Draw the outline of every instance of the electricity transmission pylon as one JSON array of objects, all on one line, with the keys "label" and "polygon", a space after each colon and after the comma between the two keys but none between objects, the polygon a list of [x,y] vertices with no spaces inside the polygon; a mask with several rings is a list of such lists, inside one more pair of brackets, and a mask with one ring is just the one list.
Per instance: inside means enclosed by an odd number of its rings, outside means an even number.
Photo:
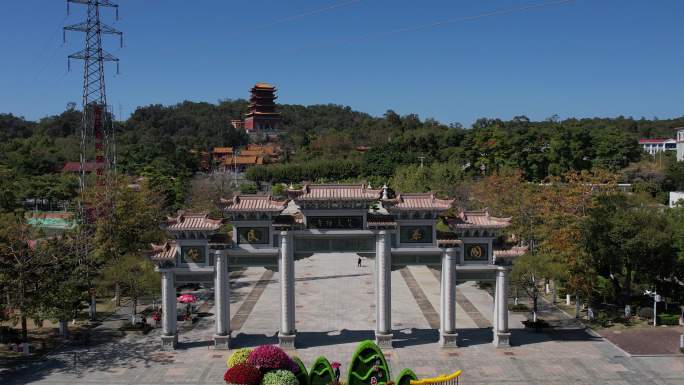
[{"label": "electricity transmission pylon", "polygon": [[[79,214],[84,222],[92,222],[102,214],[102,203],[109,202],[112,174],[115,170],[114,135],[110,109],[107,103],[104,67],[105,62],[116,62],[118,71],[119,59],[102,49],[102,34],[118,35],[123,47],[123,33],[101,22],[100,17],[100,7],[114,7],[118,20],[118,5],[108,0],[67,0],[67,13],[71,3],[85,5],[87,9],[86,21],[64,27],[64,37],[66,41],[66,31],[76,31],[85,33],[85,48],[68,56],[69,68],[71,59],[84,60],[82,106],[83,110],[80,137],[80,178],[81,200],[79,207]],[[94,179],[96,196],[86,199],[84,194]],[[88,179],[89,173],[95,173],[95,178]]]},{"label": "electricity transmission pylon", "polygon": [[78,206],[78,213],[81,224],[78,236],[83,245],[80,261],[80,268],[91,289],[90,319],[96,320],[96,306],[93,280],[93,276],[97,270],[98,262],[93,259],[89,244],[94,224],[99,220],[109,220],[108,210],[112,203],[112,187],[115,170],[115,141],[111,112],[107,103],[104,67],[105,62],[116,62],[118,71],[119,59],[102,49],[102,34],[118,35],[123,48],[123,33],[101,22],[100,17],[100,7],[115,8],[118,21],[118,6],[108,0],[67,0],[67,15],[71,3],[87,6],[86,21],[64,27],[64,38],[66,42],[66,31],[84,32],[85,38],[85,48],[68,56],[69,69],[72,58],[84,61],[82,104],[82,119],[80,133],[80,198]]}]

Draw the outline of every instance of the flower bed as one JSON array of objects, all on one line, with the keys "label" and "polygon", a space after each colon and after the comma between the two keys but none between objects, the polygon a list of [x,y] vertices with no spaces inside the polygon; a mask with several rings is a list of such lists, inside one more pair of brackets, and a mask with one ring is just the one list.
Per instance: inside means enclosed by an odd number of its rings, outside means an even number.
[{"label": "flower bed", "polygon": [[260,385],[262,378],[262,374],[259,369],[249,364],[244,363],[240,363],[228,369],[224,375],[224,380],[227,384],[242,385]]},{"label": "flower bed", "polygon": [[[327,357],[319,356],[308,371],[300,359],[296,357],[290,357],[279,347],[268,345],[258,346],[252,350],[247,348],[239,349],[232,354],[227,363],[229,367],[223,378],[230,385],[384,385],[410,385],[412,380],[417,380],[415,373],[408,368],[401,371],[394,382],[390,375],[390,369],[382,351],[373,341],[368,340],[360,343],[353,355],[349,365],[346,383],[340,382]],[[442,376],[434,379],[424,379],[425,384],[443,384],[447,380],[441,381],[447,377]],[[448,380],[458,377],[460,371],[454,374]],[[334,362],[335,368],[339,367],[339,363]]]},{"label": "flower bed", "polygon": [[227,362],[227,367],[230,368],[238,364],[247,363],[249,355],[254,350],[250,348],[242,348],[233,352],[229,358]]},{"label": "flower bed", "polygon": [[258,368],[265,373],[272,370],[276,370],[280,369],[294,372],[298,370],[298,368],[284,351],[278,347],[271,345],[263,345],[254,349],[249,355],[247,361],[249,364]]},{"label": "flower bed", "polygon": [[285,370],[275,370],[265,374],[262,380],[261,385],[299,385],[299,382],[296,377],[291,371]]}]

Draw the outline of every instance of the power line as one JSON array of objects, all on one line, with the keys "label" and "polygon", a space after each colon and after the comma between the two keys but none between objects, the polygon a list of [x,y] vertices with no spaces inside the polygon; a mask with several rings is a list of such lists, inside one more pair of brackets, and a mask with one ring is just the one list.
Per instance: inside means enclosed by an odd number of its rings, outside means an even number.
[{"label": "power line", "polygon": [[462,22],[475,21],[481,19],[498,16],[502,16],[525,11],[553,6],[568,4],[577,0],[556,0],[539,3],[530,4],[516,7],[497,10],[481,14],[442,20],[426,24],[386,31],[362,35],[355,38],[340,42],[326,45],[326,47],[344,45],[354,43],[365,40],[370,40],[392,35],[417,31]]},{"label": "power line", "polygon": [[420,30],[427,29],[460,22],[473,21],[489,17],[506,15],[529,10],[557,5],[561,5],[573,2],[576,0],[557,0],[540,3],[530,4],[523,6],[498,10],[482,14],[457,18],[438,21],[428,24],[410,27],[368,35],[367,37],[385,36],[400,33],[412,32]]},{"label": "power line", "polygon": [[259,27],[260,29],[272,27],[272,26],[288,22],[295,20],[317,15],[321,13],[350,5],[361,2],[363,0],[350,0],[342,2],[335,3],[325,7],[312,10],[303,13],[285,17],[274,21],[266,25]]}]

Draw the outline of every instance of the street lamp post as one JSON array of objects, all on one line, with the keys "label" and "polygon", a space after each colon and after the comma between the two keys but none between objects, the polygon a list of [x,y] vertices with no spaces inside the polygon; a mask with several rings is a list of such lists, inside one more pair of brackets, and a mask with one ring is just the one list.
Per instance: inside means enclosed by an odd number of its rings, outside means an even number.
[{"label": "street lamp post", "polygon": [[653,312],[654,317],[653,322],[653,326],[657,326],[657,304],[659,301],[659,295],[654,290],[654,305],[653,309],[654,313]]},{"label": "street lamp post", "polygon": [[657,306],[658,302],[661,302],[661,296],[657,294],[657,290],[655,288],[653,292],[649,291],[651,290],[647,290],[646,289],[645,294],[653,297],[654,301],[653,310],[653,326],[657,326]]}]

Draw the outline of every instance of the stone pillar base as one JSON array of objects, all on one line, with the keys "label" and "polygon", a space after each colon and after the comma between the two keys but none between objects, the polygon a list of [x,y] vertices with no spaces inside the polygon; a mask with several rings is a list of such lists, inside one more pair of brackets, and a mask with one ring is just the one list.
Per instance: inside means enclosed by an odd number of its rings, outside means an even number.
[{"label": "stone pillar base", "polygon": [[231,337],[230,334],[222,336],[220,335],[215,335],[213,336],[214,344],[214,349],[219,350],[229,350],[230,348],[230,341]]},{"label": "stone pillar base", "polygon": [[458,333],[449,333],[441,332],[440,335],[440,346],[443,348],[457,348]]},{"label": "stone pillar base", "polygon": [[375,334],[376,340],[376,344],[381,348],[392,348],[392,340],[393,336],[391,333],[387,334],[383,334],[379,332],[376,331]]},{"label": "stone pillar base", "polygon": [[178,339],[178,335],[176,334],[174,335],[169,336],[163,335],[161,337],[161,344],[162,350],[173,350],[177,347]]},{"label": "stone pillar base", "polygon": [[288,334],[290,335],[283,334],[279,332],[278,335],[279,347],[285,350],[294,350],[295,348],[295,334]]},{"label": "stone pillar base", "polygon": [[506,348],[510,347],[510,337],[511,333],[495,332],[494,331],[493,340],[493,345],[497,348]]}]

